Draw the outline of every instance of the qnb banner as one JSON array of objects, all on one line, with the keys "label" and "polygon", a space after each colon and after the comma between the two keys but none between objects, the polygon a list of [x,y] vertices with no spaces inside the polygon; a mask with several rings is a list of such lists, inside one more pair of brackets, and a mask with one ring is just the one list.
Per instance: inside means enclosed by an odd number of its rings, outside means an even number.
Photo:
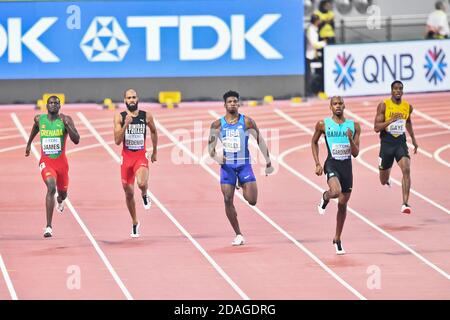
[{"label": "qnb banner", "polygon": [[64,2],[0,3],[0,79],[92,78],[139,77],[228,76],[284,75],[304,75],[303,9],[302,0],[223,0],[213,1],[188,0],[182,1]]},{"label": "qnb banner", "polygon": [[450,90],[449,66],[450,56],[450,40],[425,40],[423,41],[413,41],[365,44],[340,45],[326,46],[324,55],[325,77],[325,90],[328,95],[335,95],[348,96],[363,95],[386,94],[390,93],[390,84],[395,80],[403,81],[405,92],[421,92]]}]

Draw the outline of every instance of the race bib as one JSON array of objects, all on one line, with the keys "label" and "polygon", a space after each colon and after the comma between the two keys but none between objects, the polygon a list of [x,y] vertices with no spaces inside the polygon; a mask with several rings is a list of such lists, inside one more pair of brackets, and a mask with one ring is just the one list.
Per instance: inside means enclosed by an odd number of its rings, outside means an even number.
[{"label": "race bib", "polygon": [[332,158],[336,159],[337,160],[344,160],[349,159],[351,155],[351,151],[350,144],[348,143],[346,144],[333,144],[331,150],[332,154]]},{"label": "race bib", "polygon": [[404,119],[400,119],[392,123],[388,126],[387,131],[393,135],[401,135],[405,133],[406,120]]},{"label": "race bib", "polygon": [[128,149],[133,150],[140,150],[144,148],[144,141],[145,143],[144,135],[142,134],[125,134],[125,145]]},{"label": "race bib", "polygon": [[239,137],[231,137],[229,136],[227,137],[222,140],[225,152],[230,153],[235,153],[240,151],[241,150],[240,139]]},{"label": "race bib", "polygon": [[61,148],[61,139],[59,138],[43,138],[42,141],[42,149],[45,155],[52,155],[60,153],[62,149]]}]

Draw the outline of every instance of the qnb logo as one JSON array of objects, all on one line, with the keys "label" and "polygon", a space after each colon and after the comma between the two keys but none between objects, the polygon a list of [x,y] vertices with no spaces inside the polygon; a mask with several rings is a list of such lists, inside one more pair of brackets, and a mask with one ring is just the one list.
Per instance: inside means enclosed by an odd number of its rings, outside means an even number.
[{"label": "qnb logo", "polygon": [[444,52],[441,48],[437,49],[436,45],[433,50],[429,50],[425,56],[426,64],[423,66],[426,70],[426,77],[429,82],[434,82],[435,86],[439,82],[443,81],[446,75],[445,72],[445,68],[447,67],[447,63],[445,61],[446,56]]},{"label": "qnb logo", "polygon": [[0,23],[0,58],[7,52],[8,60],[9,63],[22,63],[23,59],[23,46],[26,46],[38,59],[44,63],[53,63],[61,61],[51,50],[38,39],[59,19],[55,17],[46,17],[40,19],[27,30],[23,30],[22,19],[18,18],[7,18],[7,30]]},{"label": "qnb logo", "polygon": [[340,88],[343,87],[344,90],[352,86],[352,85],[355,80],[353,74],[357,70],[353,67],[354,63],[354,59],[351,54],[347,55],[344,51],[343,54],[337,56],[334,62],[335,64],[335,68],[332,72],[336,74],[335,80],[334,80],[339,89]]},{"label": "qnb logo", "polygon": [[91,23],[81,42],[80,46],[87,59],[92,62],[114,62],[121,61],[125,56],[130,46],[128,39],[117,21],[114,17],[96,17]]}]

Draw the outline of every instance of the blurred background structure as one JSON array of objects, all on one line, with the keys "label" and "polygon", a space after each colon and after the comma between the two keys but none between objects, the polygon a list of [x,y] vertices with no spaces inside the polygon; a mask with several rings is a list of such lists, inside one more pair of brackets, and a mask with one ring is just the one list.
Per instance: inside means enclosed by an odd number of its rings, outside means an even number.
[{"label": "blurred background structure", "polygon": [[[141,92],[144,100],[157,102],[160,91],[181,92],[183,101],[218,100],[225,89],[238,89],[245,99],[260,99],[268,95],[280,100],[305,96],[305,30],[308,26],[311,14],[319,8],[320,0],[211,0],[207,2],[194,0],[172,1],[143,0],[130,2],[109,0],[105,1],[0,1],[0,104],[21,103],[35,103],[46,92],[64,92],[68,103],[101,102],[106,98],[120,102],[124,88],[132,87]],[[329,0],[334,17],[335,45],[371,43],[378,43],[379,53],[385,49],[384,43],[411,40],[424,40],[428,15],[434,10],[435,0]],[[437,54],[442,50],[442,78],[448,73],[446,51],[447,40],[442,40],[446,45],[435,49]],[[385,56],[386,68],[392,69],[410,63],[405,60],[394,62]],[[399,76],[400,70],[383,80],[387,83]],[[416,81],[405,76],[405,91],[410,87],[407,81]],[[350,95],[365,95],[363,91],[350,93]],[[328,95],[337,92],[330,89],[325,86]],[[325,69],[333,69],[335,63],[331,62]],[[442,91],[450,88],[437,86],[436,90]],[[111,17],[101,22],[97,17]],[[323,81],[332,78],[325,73]],[[424,91],[436,91],[425,86]],[[349,92],[347,86],[343,95]],[[346,54],[350,51],[342,47]],[[435,85],[447,82],[443,80]]]}]

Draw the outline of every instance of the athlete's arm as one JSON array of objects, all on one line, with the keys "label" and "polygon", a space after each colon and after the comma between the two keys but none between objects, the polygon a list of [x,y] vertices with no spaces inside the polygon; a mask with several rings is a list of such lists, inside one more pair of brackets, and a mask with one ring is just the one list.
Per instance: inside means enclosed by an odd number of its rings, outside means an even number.
[{"label": "athlete's arm", "polygon": [[268,148],[266,143],[264,139],[261,135],[256,123],[253,119],[249,117],[245,117],[246,127],[249,132],[255,139],[266,161],[266,174],[271,174],[274,170],[271,164],[270,156]]},{"label": "athlete's arm", "polygon": [[316,175],[320,176],[323,172],[323,169],[320,163],[319,156],[319,147],[318,143],[321,136],[325,131],[324,121],[318,121],[315,127],[315,131],[312,137],[311,143],[311,147],[313,156],[315,163],[315,171]]},{"label": "athlete's arm", "polygon": [[218,157],[216,152],[216,148],[217,142],[219,138],[220,126],[220,120],[216,120],[211,124],[208,142],[208,150],[210,157],[214,159],[217,163],[222,164],[225,162],[223,158],[224,157]]},{"label": "athlete's arm", "polygon": [[74,144],[78,144],[80,140],[80,136],[75,127],[73,120],[70,116],[62,114],[60,114],[60,116],[63,122],[68,133],[70,138]]},{"label": "athlete's arm", "polygon": [[36,115],[34,118],[34,122],[27,144],[25,154],[26,157],[28,157],[30,153],[31,148],[31,144],[37,134],[38,134],[39,130],[39,115]]},{"label": "athlete's arm", "polygon": [[411,104],[410,106],[410,114],[406,122],[406,128],[408,132],[411,137],[413,146],[414,146],[414,154],[418,153],[417,152],[418,146],[413,129],[411,117],[412,111],[413,113],[413,108]]},{"label": "athlete's arm", "polygon": [[114,119],[114,137],[116,145],[120,145],[124,139],[125,131],[127,127],[132,121],[132,117],[129,115],[126,116],[124,125],[122,128],[121,121],[121,117],[120,113],[116,113]]},{"label": "athlete's arm", "polygon": [[350,144],[351,149],[351,153],[353,157],[357,157],[359,153],[359,146],[360,138],[361,128],[359,123],[355,122],[355,131],[354,135],[350,129],[347,130],[347,134]]},{"label": "athlete's arm", "polygon": [[377,133],[383,130],[387,127],[393,122],[397,121],[397,120],[402,118],[402,117],[401,113],[394,114],[388,121],[385,121],[385,114],[386,106],[384,102],[382,102],[378,105],[377,110],[377,112],[374,123],[374,129]]},{"label": "athlete's arm", "polygon": [[157,151],[158,137],[156,128],[153,117],[148,111],[146,114],[147,121],[146,121],[151,133],[151,137],[153,149],[151,157],[151,162],[155,162],[157,159]]}]

